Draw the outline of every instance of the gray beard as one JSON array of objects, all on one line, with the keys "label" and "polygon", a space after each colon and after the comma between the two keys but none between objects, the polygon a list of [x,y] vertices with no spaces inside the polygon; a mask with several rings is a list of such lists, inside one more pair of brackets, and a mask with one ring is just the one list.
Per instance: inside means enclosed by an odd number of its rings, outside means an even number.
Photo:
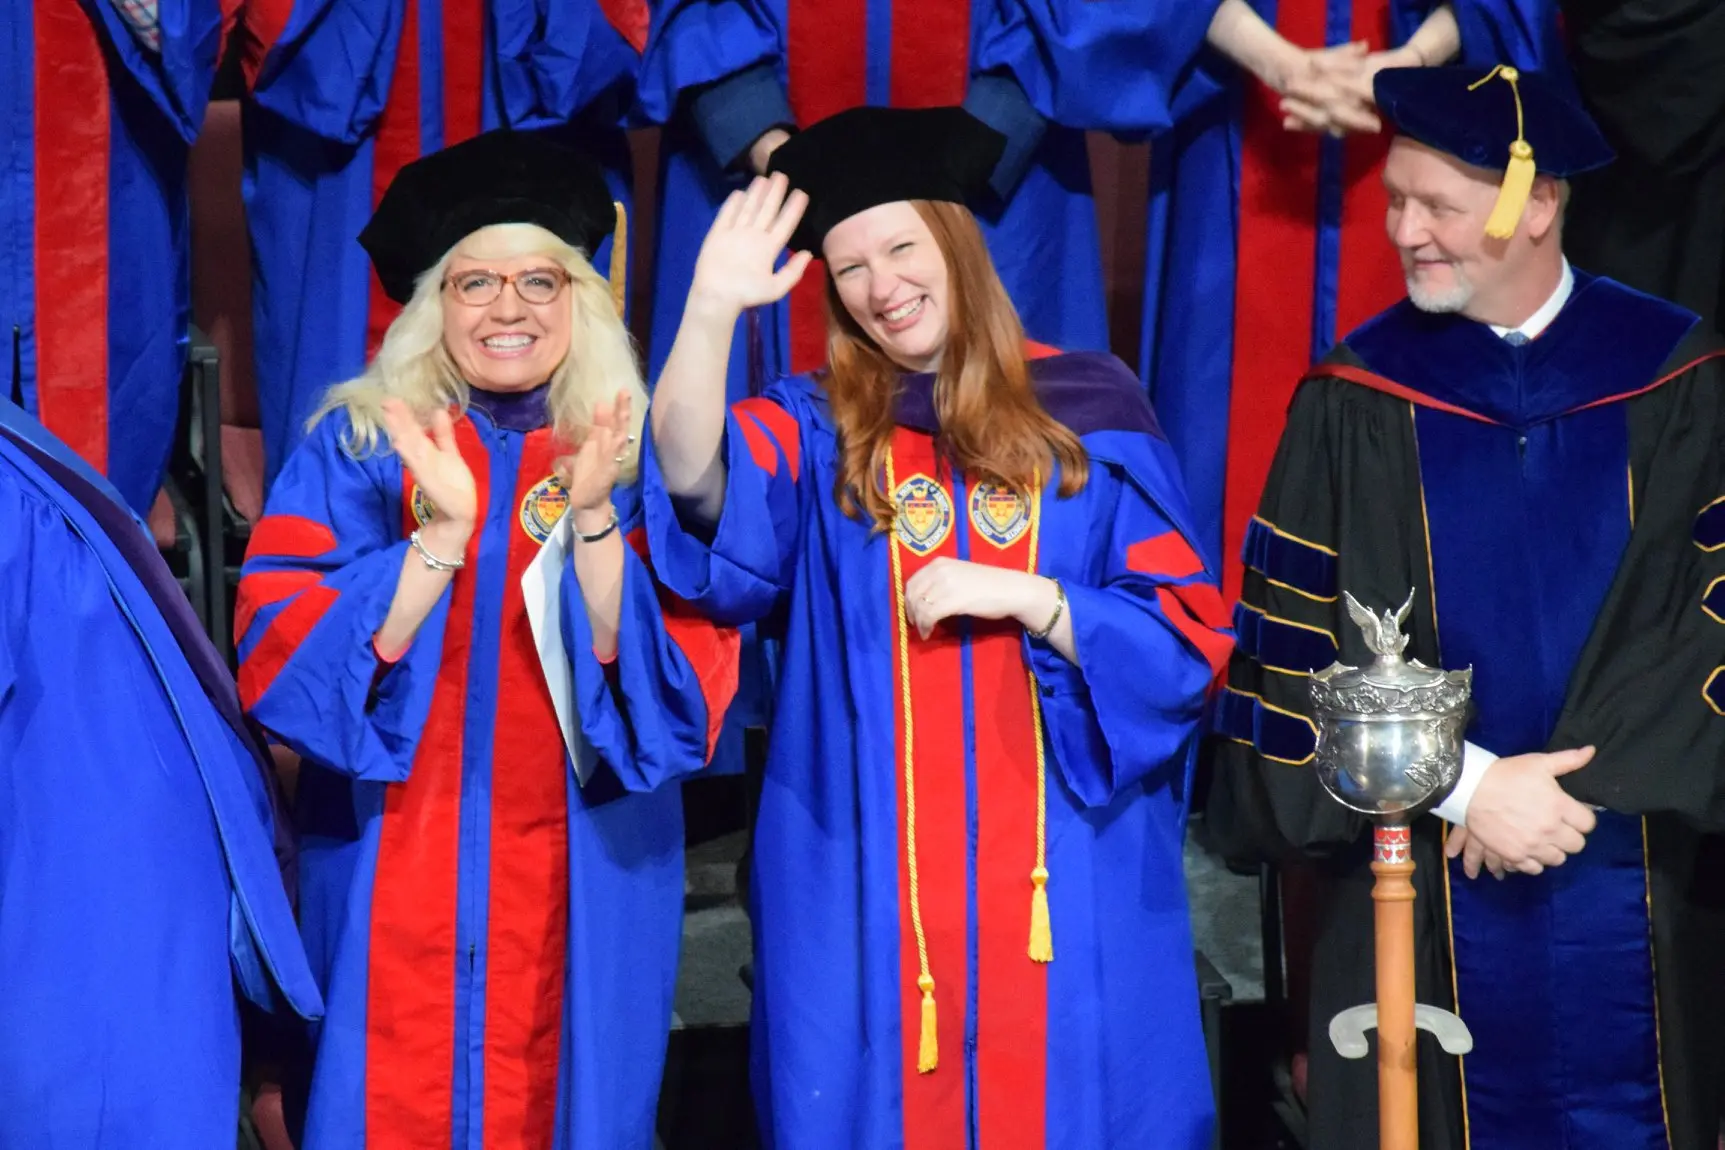
[{"label": "gray beard", "polygon": [[1475,287],[1457,272],[1455,286],[1443,291],[1434,291],[1420,286],[1413,275],[1406,276],[1405,281],[1410,301],[1421,311],[1438,314],[1450,314],[1462,312],[1471,302],[1475,294]]}]

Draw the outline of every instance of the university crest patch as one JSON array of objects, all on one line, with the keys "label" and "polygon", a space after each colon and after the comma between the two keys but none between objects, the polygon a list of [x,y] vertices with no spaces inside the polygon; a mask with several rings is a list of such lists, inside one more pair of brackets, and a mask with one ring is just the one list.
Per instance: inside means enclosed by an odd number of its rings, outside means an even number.
[{"label": "university crest patch", "polygon": [[990,483],[982,483],[975,488],[970,499],[970,513],[973,525],[980,535],[999,549],[1009,548],[1023,536],[1029,525],[1029,515],[1024,501],[1012,489]]},{"label": "university crest patch", "polygon": [[423,526],[427,524],[435,514],[435,507],[416,482],[412,488],[410,500],[411,511],[418,525]]},{"label": "university crest patch", "polygon": [[894,501],[897,507],[895,530],[900,541],[917,555],[926,555],[938,548],[949,533],[953,519],[953,508],[950,498],[936,481],[920,473],[907,478],[899,484],[894,494]]},{"label": "university crest patch", "polygon": [[519,516],[522,528],[536,543],[543,544],[549,536],[552,529],[567,509],[569,498],[566,490],[554,474],[538,482],[524,497]]}]

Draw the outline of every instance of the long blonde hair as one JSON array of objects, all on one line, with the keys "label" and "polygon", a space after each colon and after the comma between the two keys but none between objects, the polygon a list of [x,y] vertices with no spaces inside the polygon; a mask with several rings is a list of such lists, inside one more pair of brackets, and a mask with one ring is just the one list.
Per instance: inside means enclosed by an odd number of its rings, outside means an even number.
[{"label": "long blonde hair", "polygon": [[335,410],[345,409],[353,426],[344,446],[358,460],[379,449],[382,400],[397,397],[421,415],[452,405],[467,411],[471,387],[460,375],[443,341],[441,289],[452,259],[465,248],[483,246],[487,257],[545,255],[570,275],[568,295],[572,318],[569,352],[550,377],[549,407],[554,434],[571,449],[586,435],[595,406],[611,403],[619,389],[631,395],[631,430],[637,438],[629,444],[621,478],[633,481],[638,471],[640,436],[646,414],[647,396],[634,343],[616,310],[609,285],[583,253],[536,224],[511,223],[488,226],[466,236],[417,279],[413,296],[387,330],[377,353],[359,377],[331,387],[307,425],[308,429]]}]

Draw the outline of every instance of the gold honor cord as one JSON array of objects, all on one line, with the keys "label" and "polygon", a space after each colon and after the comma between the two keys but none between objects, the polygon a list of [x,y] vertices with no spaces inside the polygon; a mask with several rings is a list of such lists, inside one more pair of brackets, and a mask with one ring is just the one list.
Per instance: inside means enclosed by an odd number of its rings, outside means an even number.
[{"label": "gold honor cord", "polygon": [[1474,91],[1494,78],[1503,78],[1510,86],[1516,112],[1517,126],[1516,139],[1509,145],[1509,159],[1496,203],[1485,227],[1485,235],[1497,239],[1507,239],[1513,236],[1527,202],[1536,173],[1533,150],[1525,138],[1524,110],[1519,93],[1519,71],[1513,66],[1500,64],[1484,77],[1470,85],[1468,91]]},{"label": "gold honor cord", "polygon": [[[910,915],[918,953],[921,1012],[917,1072],[930,1073],[938,1067],[937,1010],[920,905],[919,869],[917,860],[913,709],[909,667],[909,629],[898,527],[897,484],[893,453],[890,446],[886,456],[886,479],[895,503],[894,523],[889,538],[899,649],[899,687],[904,719],[903,749],[905,789],[905,828]],[[1043,723],[1034,671],[1027,671],[1036,747],[1037,783],[1036,856],[1031,878],[1033,896],[1028,957],[1041,964],[1052,961],[1051,929],[1046,891],[1046,760],[1043,738]],[[1040,475],[1036,476],[1030,522],[1029,570],[1034,575],[1039,535]]]},{"label": "gold honor cord", "polygon": [[614,201],[615,227],[612,238],[613,246],[610,256],[608,277],[615,310],[620,319],[624,318],[626,307],[627,230],[627,211],[621,201]]}]

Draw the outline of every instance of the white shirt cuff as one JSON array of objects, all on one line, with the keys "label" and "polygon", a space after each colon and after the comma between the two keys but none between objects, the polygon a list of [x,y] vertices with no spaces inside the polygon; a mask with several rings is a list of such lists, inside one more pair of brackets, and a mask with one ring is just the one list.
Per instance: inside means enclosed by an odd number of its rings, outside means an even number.
[{"label": "white shirt cuff", "polygon": [[1456,784],[1444,801],[1430,812],[1455,825],[1465,826],[1467,807],[1485,772],[1500,757],[1471,742],[1465,742],[1461,772]]}]

